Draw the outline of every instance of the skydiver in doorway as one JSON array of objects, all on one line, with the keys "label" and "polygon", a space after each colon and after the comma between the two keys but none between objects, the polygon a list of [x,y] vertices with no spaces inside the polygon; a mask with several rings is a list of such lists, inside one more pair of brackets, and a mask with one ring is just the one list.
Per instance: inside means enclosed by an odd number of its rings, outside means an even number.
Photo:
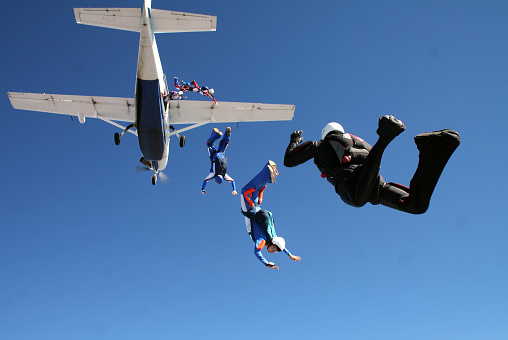
[{"label": "skydiver in doorway", "polygon": [[270,160],[265,165],[261,171],[246,185],[241,189],[241,207],[242,213],[245,217],[246,227],[249,235],[255,243],[254,252],[255,256],[268,268],[279,269],[273,262],[268,262],[262,254],[261,250],[266,246],[269,253],[274,253],[282,251],[288,255],[294,261],[301,261],[300,257],[291,254],[289,250],[285,247],[285,239],[276,235],[272,213],[259,207],[263,200],[263,193],[268,183],[275,183],[275,179],[279,174],[275,162]]},{"label": "skydiver in doorway", "polygon": [[201,190],[202,194],[205,195],[205,189],[207,182],[214,178],[216,183],[221,184],[225,180],[231,183],[233,188],[232,195],[237,195],[235,183],[233,179],[227,173],[227,158],[225,155],[225,151],[229,143],[231,134],[231,128],[227,127],[225,136],[220,141],[218,149],[216,151],[214,144],[223,134],[216,128],[214,128],[211,135],[208,139],[206,143],[208,150],[211,163],[210,174],[204,179]]},{"label": "skydiver in doorway", "polygon": [[395,183],[386,183],[379,172],[382,156],[385,149],[394,138],[406,129],[404,123],[392,116],[384,116],[379,119],[377,133],[379,138],[373,147],[360,138],[345,132],[342,126],[335,122],[329,123],[323,128],[320,141],[314,142],[310,141],[303,143],[302,130],[293,132],[290,138],[290,142],[285,152],[284,163],[286,167],[293,167],[303,163],[313,158],[316,165],[321,172],[321,177],[326,178],[334,187],[336,192],[346,204],[359,208],[369,202],[374,205],[380,204],[394,209],[413,214],[421,214],[427,211],[433,191],[447,162],[460,143],[460,137],[457,132],[449,129],[420,134],[414,138],[419,152],[419,162],[415,173],[408,187]]},{"label": "skydiver in doorway", "polygon": [[183,91],[171,91],[165,95],[164,96],[164,102],[166,103],[171,100],[180,100],[188,98],[186,97],[182,97],[183,95]]}]

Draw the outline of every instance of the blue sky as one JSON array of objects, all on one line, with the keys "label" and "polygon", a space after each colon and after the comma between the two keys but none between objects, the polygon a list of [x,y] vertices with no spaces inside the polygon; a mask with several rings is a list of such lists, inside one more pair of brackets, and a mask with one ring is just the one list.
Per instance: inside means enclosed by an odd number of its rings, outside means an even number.
[{"label": "blue sky", "polygon": [[[135,172],[140,155],[137,139],[129,134],[118,147],[112,142],[116,128],[90,118],[84,126],[68,117],[12,109],[6,91],[133,97],[139,35],[135,33],[77,25],[72,7],[142,7],[142,0],[107,1],[85,0],[5,2],[1,13],[1,106],[3,127],[1,135],[0,268],[0,339],[251,339],[274,336],[280,339],[508,339],[507,193],[505,142],[508,100],[508,3],[503,1],[281,1],[153,1],[153,8],[218,15],[217,32],[156,35],[162,63],[169,80],[174,76],[215,87],[217,100],[296,104],[295,118],[289,122],[232,124],[232,139],[228,149],[229,173],[241,189],[270,158],[280,165],[277,183],[267,188],[263,205],[274,214],[278,235],[285,237],[289,249],[303,260],[295,263],[282,254],[266,255],[280,267],[280,271],[265,269],[252,254],[253,245],[245,230],[238,197],[231,196],[229,185],[208,184],[206,197],[199,190],[210,167],[204,143],[214,125],[209,125],[187,132],[187,145],[181,150],[173,140],[170,164],[165,172],[173,182],[152,187],[149,173]],[[419,158],[412,137],[423,132],[452,127],[462,135],[462,142],[443,172],[426,215],[414,216],[373,205],[357,209],[344,205],[311,162],[289,170],[281,164],[291,131],[303,128],[305,140],[317,140],[324,124],[338,120],[348,131],[375,143],[378,116],[392,113],[408,127],[386,150],[381,172],[386,180],[409,184]]]}]

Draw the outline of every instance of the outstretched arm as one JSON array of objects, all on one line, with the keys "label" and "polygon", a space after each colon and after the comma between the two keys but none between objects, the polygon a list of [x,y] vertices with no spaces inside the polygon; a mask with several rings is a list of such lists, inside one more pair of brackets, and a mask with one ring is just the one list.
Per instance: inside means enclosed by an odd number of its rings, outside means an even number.
[{"label": "outstretched arm", "polygon": [[264,257],[262,254],[261,250],[262,250],[266,243],[267,242],[263,239],[257,239],[255,242],[254,253],[257,258],[266,266],[268,263],[268,262]]},{"label": "outstretched arm", "polygon": [[[278,271],[279,267],[275,266],[276,265],[272,262],[268,262],[264,257],[261,252],[262,247],[260,250],[259,247],[255,247],[254,249],[254,253],[257,258],[268,268],[277,269]],[[263,241],[264,243],[264,240]]]},{"label": "outstretched arm", "polygon": [[201,190],[202,194],[205,194],[205,188],[209,180],[212,180],[210,179],[214,178],[215,174],[214,172],[211,172],[205,179],[203,182]]},{"label": "outstretched arm", "polygon": [[285,253],[289,256],[291,260],[295,261],[299,261],[301,260],[300,256],[296,256],[291,254],[289,250],[286,248],[282,251]]},{"label": "outstretched arm", "polygon": [[319,142],[314,143],[310,141],[300,144],[303,140],[303,137],[300,135],[304,132],[301,130],[292,133],[290,138],[290,142],[286,150],[284,158],[284,165],[288,167],[293,167],[303,163],[313,158],[316,150],[316,148]]},{"label": "outstretched arm", "polygon": [[227,174],[225,174],[224,177],[224,179],[232,184],[233,191],[232,193],[233,195],[237,195],[236,186],[234,181],[233,178],[232,178]]},{"label": "outstretched arm", "polygon": [[205,193],[205,189],[207,182],[207,180],[204,180],[202,185],[201,192],[204,196]]}]

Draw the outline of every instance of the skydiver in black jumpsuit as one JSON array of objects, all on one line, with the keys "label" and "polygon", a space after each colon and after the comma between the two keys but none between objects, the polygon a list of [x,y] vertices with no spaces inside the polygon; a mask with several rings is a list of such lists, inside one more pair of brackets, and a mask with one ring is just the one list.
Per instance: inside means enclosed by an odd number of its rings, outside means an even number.
[{"label": "skydiver in black jumpsuit", "polygon": [[373,147],[360,138],[345,132],[339,123],[330,123],[323,129],[322,140],[315,142],[310,141],[303,143],[302,130],[293,132],[284,157],[284,165],[288,167],[296,166],[314,158],[314,162],[323,175],[335,188],[336,192],[346,204],[359,208],[369,202],[374,205],[380,204],[398,210],[413,214],[421,214],[427,211],[433,191],[448,160],[460,143],[460,135],[455,131],[447,129],[417,135],[414,139],[420,153],[418,166],[410,184],[409,188],[396,183],[386,183],[379,172],[382,156],[384,151],[390,142],[406,128],[404,123],[392,116],[384,116],[379,119],[379,126],[377,130],[378,140]]}]

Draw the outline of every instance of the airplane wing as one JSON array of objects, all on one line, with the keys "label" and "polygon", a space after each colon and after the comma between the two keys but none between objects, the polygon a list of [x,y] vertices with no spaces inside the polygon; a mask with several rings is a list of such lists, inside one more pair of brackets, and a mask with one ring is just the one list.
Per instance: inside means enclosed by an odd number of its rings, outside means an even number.
[{"label": "airplane wing", "polygon": [[7,92],[12,105],[15,109],[19,109],[77,116],[82,124],[86,118],[99,118],[105,120],[112,120],[128,122],[134,122],[136,117],[135,100],[131,98],[108,97],[90,96],[62,95],[30,93]]},{"label": "airplane wing", "polygon": [[217,105],[210,101],[198,101],[177,100],[169,102],[169,115],[171,124],[194,124],[218,122],[236,122],[259,121],[275,121],[290,120],[293,118],[295,107],[294,105],[251,103],[227,102],[221,102]]}]

